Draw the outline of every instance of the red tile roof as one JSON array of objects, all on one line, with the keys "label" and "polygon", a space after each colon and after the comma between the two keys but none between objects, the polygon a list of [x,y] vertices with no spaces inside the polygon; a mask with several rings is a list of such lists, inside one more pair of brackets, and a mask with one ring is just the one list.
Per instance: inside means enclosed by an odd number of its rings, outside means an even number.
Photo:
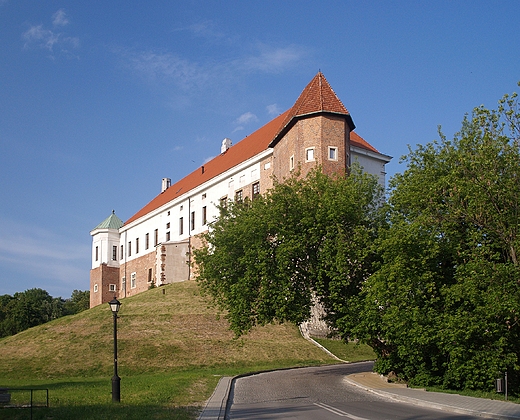
[{"label": "red tile roof", "polygon": [[379,151],[371,145],[355,132],[351,132],[350,135],[350,140],[351,146],[356,146],[362,148],[367,149],[374,152],[379,153]]},{"label": "red tile roof", "polygon": [[172,185],[160,194],[133,216],[124,223],[126,225],[180,196],[231,168],[249,159],[267,149],[271,140],[279,130],[280,126],[288,111],[282,114],[236,144],[230,147],[226,152],[219,155],[176,183]]},{"label": "red tile roof", "polygon": [[318,113],[329,113],[338,114],[346,116],[351,130],[356,128],[349,113],[341,101],[337,96],[320,70],[317,74],[304,89],[287,115],[281,127],[280,131],[269,145],[273,148],[288,130],[297,117],[302,117]]},{"label": "red tile roof", "polygon": [[[287,129],[295,118],[315,113],[325,112],[346,115],[352,130],[354,125],[347,110],[334,92],[320,71],[310,82],[299,97],[294,106],[236,144],[231,147],[224,153],[219,155],[162,192],[124,223],[127,225],[143,216],[215,177],[246,160],[273,146],[280,134]],[[352,131],[351,136],[351,144],[363,148],[376,152],[378,151]]]}]

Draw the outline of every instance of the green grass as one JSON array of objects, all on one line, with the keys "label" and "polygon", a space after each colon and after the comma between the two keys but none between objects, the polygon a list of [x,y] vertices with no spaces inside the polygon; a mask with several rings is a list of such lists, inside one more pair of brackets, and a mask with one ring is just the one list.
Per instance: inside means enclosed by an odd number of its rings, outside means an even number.
[{"label": "green grass", "polygon": [[[427,387],[423,388],[430,392],[437,392],[455,394],[466,396],[471,396],[471,397],[488,399],[495,400],[499,400],[504,401],[505,399],[504,393],[489,392],[485,391],[469,390],[470,389],[462,390],[448,390],[440,388],[434,387]],[[520,402],[520,398],[514,396],[508,395],[508,399],[507,401],[519,404]]]},{"label": "green grass", "polygon": [[359,344],[351,342],[346,343],[341,340],[326,339],[314,338],[318,343],[342,360],[350,362],[357,362],[361,361],[374,360],[376,359],[376,355],[372,348],[365,344]]},{"label": "green grass", "polygon": [[[113,320],[108,305],[101,305],[76,315],[65,317],[0,340],[0,387],[21,388],[49,388],[50,408],[33,408],[33,419],[98,419],[102,418],[123,419],[195,419],[214,389],[220,377],[271,369],[337,363],[330,356],[302,338],[296,326],[289,324],[261,327],[238,339],[229,330],[226,320],[205,303],[195,282],[185,282],[151,290],[123,300],[118,321],[118,364],[121,381],[121,404],[111,403],[111,378],[113,374]],[[30,409],[0,409],[0,419],[30,419]],[[13,392],[13,400],[24,398],[22,394]]]}]

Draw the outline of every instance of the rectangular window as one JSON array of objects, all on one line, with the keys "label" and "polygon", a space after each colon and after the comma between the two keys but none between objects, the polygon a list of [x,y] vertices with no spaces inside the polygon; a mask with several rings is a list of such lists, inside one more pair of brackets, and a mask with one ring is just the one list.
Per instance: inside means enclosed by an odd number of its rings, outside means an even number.
[{"label": "rectangular window", "polygon": [[146,250],[149,249],[149,233],[146,233],[145,238],[145,248]]},{"label": "rectangular window", "polygon": [[112,260],[115,261],[117,260],[117,247],[118,246],[114,245],[112,251]]},{"label": "rectangular window", "polygon": [[139,238],[136,238],[136,254],[140,253],[139,252]]},{"label": "rectangular window", "polygon": [[98,284],[95,284],[94,287],[94,293],[97,293],[98,291]]},{"label": "rectangular window", "polygon": [[243,185],[245,182],[245,175],[241,175],[239,179],[239,185]]},{"label": "rectangular window", "polygon": [[226,208],[227,206],[227,196],[220,198],[220,205],[222,208]]},{"label": "rectangular window", "polygon": [[179,222],[179,235],[183,235],[183,217],[180,217]]},{"label": "rectangular window", "polygon": [[149,268],[148,271],[148,283],[151,283],[152,281],[152,268]]},{"label": "rectangular window", "polygon": [[166,229],[170,229],[170,223],[169,221],[166,225]]},{"label": "rectangular window", "polygon": [[131,256],[131,243],[129,240],[128,245],[128,256]]},{"label": "rectangular window", "polygon": [[206,225],[207,221],[207,208],[208,207],[204,206],[202,208],[202,224],[203,226]]},{"label": "rectangular window", "polygon": [[260,189],[259,182],[254,182],[252,186],[252,196],[254,200],[260,193]]},{"label": "rectangular window", "polygon": [[242,201],[243,197],[243,195],[242,190],[238,190],[235,194],[235,201],[240,202]]},{"label": "rectangular window", "polygon": [[131,289],[136,288],[136,273],[134,272],[132,273],[131,274]]},{"label": "rectangular window", "polygon": [[120,259],[122,260],[124,257],[124,247],[122,244],[120,247]]},{"label": "rectangular window", "polygon": [[97,245],[95,248],[95,261],[98,261],[99,255],[99,249]]},{"label": "rectangular window", "polygon": [[155,229],[154,232],[154,246],[157,246],[158,244],[158,229]]},{"label": "rectangular window", "polygon": [[111,292],[115,292],[116,290],[116,285],[114,284],[110,284],[109,287],[109,291]]},{"label": "rectangular window", "polygon": [[335,162],[338,158],[337,149],[336,147],[329,147],[328,149],[329,153],[328,156],[329,160],[334,160]]},{"label": "rectangular window", "polygon": [[195,228],[195,212],[193,212],[195,211],[191,212],[191,216],[190,225],[191,230],[194,230]]},{"label": "rectangular window", "polygon": [[168,232],[170,231],[166,232],[166,241],[170,241],[170,232]]},{"label": "rectangular window", "polygon": [[294,169],[294,156],[291,156],[290,159],[290,163],[289,167],[291,171]]},{"label": "rectangular window", "polygon": [[316,160],[315,159],[314,154],[314,148],[310,148],[306,149],[306,160],[307,162]]}]

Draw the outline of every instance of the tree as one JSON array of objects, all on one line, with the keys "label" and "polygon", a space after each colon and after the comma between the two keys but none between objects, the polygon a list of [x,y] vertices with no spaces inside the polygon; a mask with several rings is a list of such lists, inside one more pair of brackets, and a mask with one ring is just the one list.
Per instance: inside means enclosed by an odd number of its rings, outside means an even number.
[{"label": "tree", "polygon": [[520,227],[520,115],[517,96],[513,94],[502,99],[497,110],[488,110],[481,106],[464,118],[461,130],[451,142],[441,134],[440,141],[421,146],[409,153],[407,171],[392,178],[388,218],[390,228],[380,233],[376,251],[381,257],[381,263],[364,286],[359,318],[347,320],[344,329],[370,343],[374,343],[379,356],[376,368],[382,373],[392,370],[416,384],[435,384],[452,388],[491,389],[499,372],[509,370],[509,378],[518,383],[520,344],[520,269],[519,265]]},{"label": "tree", "polygon": [[65,300],[64,305],[64,309],[67,315],[75,314],[83,311],[89,309],[90,305],[90,292],[88,291],[74,290],[72,293],[71,298]]},{"label": "tree", "polygon": [[359,293],[363,281],[368,277],[373,257],[369,250],[376,231],[377,209],[382,200],[382,191],[375,178],[362,172],[355,164],[349,176],[326,177],[319,169],[300,180],[297,174],[282,183],[278,183],[264,196],[252,201],[227,203],[221,210],[221,215],[204,237],[205,247],[194,251],[195,264],[198,270],[198,280],[204,292],[212,297],[217,305],[227,312],[231,329],[238,335],[248,331],[254,326],[275,322],[301,322],[309,318],[314,296],[321,300],[328,312],[329,322],[333,325],[349,310],[346,299]]}]

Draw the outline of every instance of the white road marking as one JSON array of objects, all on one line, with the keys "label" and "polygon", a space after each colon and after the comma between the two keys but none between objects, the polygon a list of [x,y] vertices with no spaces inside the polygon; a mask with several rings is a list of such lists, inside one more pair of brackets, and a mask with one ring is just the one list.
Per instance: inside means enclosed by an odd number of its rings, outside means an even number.
[{"label": "white road marking", "polygon": [[346,417],[349,418],[353,420],[368,420],[368,419],[350,414],[332,406],[322,403],[315,403],[313,404],[317,406],[335,414],[342,417]]}]

